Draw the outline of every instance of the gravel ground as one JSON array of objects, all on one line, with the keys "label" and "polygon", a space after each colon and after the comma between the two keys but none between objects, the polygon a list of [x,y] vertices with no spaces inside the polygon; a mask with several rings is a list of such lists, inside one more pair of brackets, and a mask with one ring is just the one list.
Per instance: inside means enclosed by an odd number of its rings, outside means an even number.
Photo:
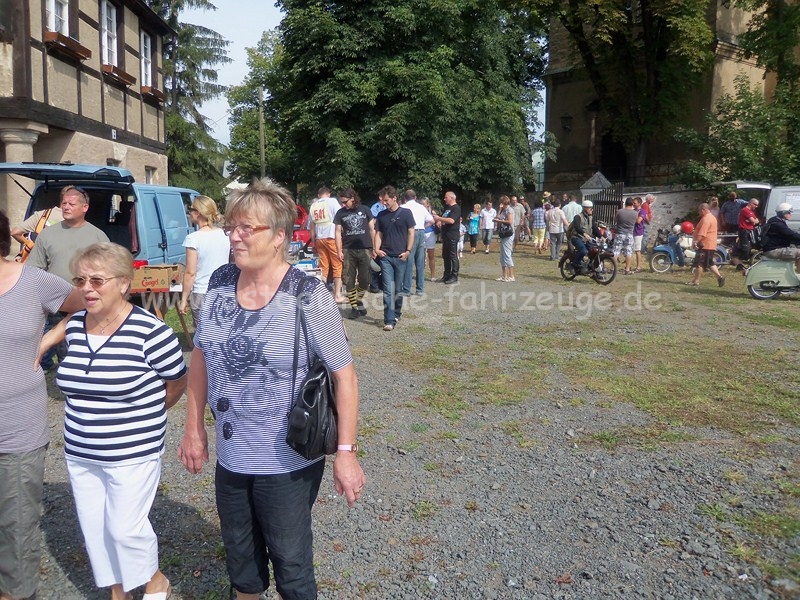
[{"label": "gravel ground", "polygon": [[[556,265],[525,250],[517,253],[518,282],[496,283],[498,254],[466,256],[457,296],[445,297],[447,286],[426,282],[427,297],[414,298],[395,332],[383,333],[379,295],[369,296],[370,316],[346,323],[360,379],[362,460],[368,479],[363,500],[352,510],[335,494],[328,467],[315,512],[315,555],[321,599],[372,599],[799,598],[798,584],[742,560],[744,548],[757,548],[763,564],[797,565],[800,548],[798,534],[775,538],[750,533],[728,515],[786,510],[800,518],[797,495],[778,492],[788,485],[798,491],[797,428],[765,413],[770,425],[757,442],[733,432],[707,427],[669,427],[675,441],[604,445],[597,434],[658,426],[649,414],[609,397],[586,391],[568,370],[547,368],[536,381],[519,381],[518,361],[545,367],[551,362],[539,336],[584,340],[588,353],[604,353],[597,331],[610,331],[634,344],[647,333],[690,342],[697,328],[733,345],[773,347],[770,337],[780,339],[785,351],[797,357],[800,338],[796,327],[783,332],[768,326],[756,337],[733,318],[714,320],[714,302],[724,302],[740,311],[779,311],[797,323],[800,307],[796,298],[766,304],[747,299],[742,282],[729,273],[729,286],[719,291],[709,275],[701,288],[684,289],[687,272],[662,276],[640,272],[602,288],[584,277],[567,284],[558,276]],[[183,400],[170,414],[164,472],[151,517],[160,539],[162,569],[172,581],[176,600],[227,598],[227,584],[213,496],[212,467],[199,476],[188,475],[175,457],[183,424]],[[108,592],[94,589],[65,474],[60,433],[63,405],[56,397],[51,402],[52,435],[44,490],[44,552],[39,600],[107,598]],[[522,308],[529,292],[561,292],[568,299],[551,310]],[[630,310],[625,293],[659,293],[660,310]],[[488,366],[506,391],[488,402],[491,392],[469,384]],[[611,303],[585,320],[588,294],[610,293]],[[690,386],[681,381],[680,357],[675,357],[675,393],[688,393]],[[516,298],[497,296],[497,311],[489,294],[516,293]],[[631,372],[646,387],[646,374]],[[658,352],[659,348],[641,347],[641,353]]]}]

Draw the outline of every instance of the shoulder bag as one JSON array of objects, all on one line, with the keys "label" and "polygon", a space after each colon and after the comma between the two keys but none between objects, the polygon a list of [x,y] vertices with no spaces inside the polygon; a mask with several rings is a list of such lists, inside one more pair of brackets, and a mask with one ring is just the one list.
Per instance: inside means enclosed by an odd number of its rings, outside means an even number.
[{"label": "shoulder bag", "polygon": [[[497,233],[498,237],[504,239],[509,237],[513,235],[514,231],[512,225],[509,223],[497,223]],[[508,220],[509,216],[508,211],[504,211],[504,213],[500,216],[504,220]]]},{"label": "shoulder bag", "polygon": [[[328,454],[333,454],[337,451],[338,436],[337,419],[332,378],[324,360],[311,353],[303,310],[303,290],[305,282],[311,277],[305,276],[298,283],[296,295],[297,300],[293,362],[292,396],[293,404],[288,414],[288,427],[286,442],[299,454],[308,460],[313,460]],[[295,394],[295,383],[297,371],[301,329],[306,343],[309,369],[296,395]]]}]

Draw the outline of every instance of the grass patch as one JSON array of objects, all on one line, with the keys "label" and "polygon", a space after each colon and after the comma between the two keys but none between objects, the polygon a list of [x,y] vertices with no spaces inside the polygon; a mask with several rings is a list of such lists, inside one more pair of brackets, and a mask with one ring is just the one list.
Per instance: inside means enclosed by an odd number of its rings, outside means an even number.
[{"label": "grass patch", "polygon": [[702,504],[698,506],[698,512],[703,515],[710,517],[719,522],[724,522],[728,520],[729,516],[727,511],[723,505],[719,503],[711,505]]},{"label": "grass patch", "polygon": [[[781,350],[771,353],[769,361],[763,361],[763,349],[743,348],[709,337],[695,338],[690,345],[684,340],[647,334],[636,344],[615,338],[606,332],[596,330],[592,346],[603,351],[585,352],[586,341],[571,336],[560,339],[562,351],[555,356],[560,369],[578,385],[605,396],[630,403],[654,416],[660,423],[711,426],[743,434],[774,427],[775,418],[794,426],[800,425],[800,408],[796,402],[797,392],[800,387],[800,372],[794,354]],[[738,364],[736,377],[732,377],[725,366]],[[641,348],[658,348],[658,352],[642,354]]]},{"label": "grass patch", "polygon": [[414,519],[419,521],[428,519],[434,516],[438,510],[438,507],[430,501],[425,500],[415,504],[412,510],[412,515]]},{"label": "grass patch", "polygon": [[519,421],[511,421],[502,424],[502,429],[505,434],[514,439],[517,444],[520,448],[530,448],[534,446],[536,442],[525,432],[524,424]]},{"label": "grass patch", "polygon": [[751,532],[759,535],[780,538],[790,539],[800,534],[800,510],[796,507],[793,509],[788,509],[784,512],[772,513],[760,512],[755,515],[747,517],[740,517],[735,520],[737,522]]}]

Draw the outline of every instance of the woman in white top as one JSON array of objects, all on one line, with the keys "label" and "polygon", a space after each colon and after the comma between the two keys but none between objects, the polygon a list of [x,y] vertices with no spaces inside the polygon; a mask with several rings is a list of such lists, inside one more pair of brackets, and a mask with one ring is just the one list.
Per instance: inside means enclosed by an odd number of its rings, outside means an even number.
[{"label": "woman in white top", "polygon": [[199,229],[186,237],[182,245],[186,248],[186,259],[179,312],[184,315],[190,310],[195,327],[197,327],[200,311],[211,274],[219,267],[229,262],[230,250],[229,238],[218,225],[221,218],[214,200],[206,196],[198,195],[194,200],[190,209],[190,219]]}]

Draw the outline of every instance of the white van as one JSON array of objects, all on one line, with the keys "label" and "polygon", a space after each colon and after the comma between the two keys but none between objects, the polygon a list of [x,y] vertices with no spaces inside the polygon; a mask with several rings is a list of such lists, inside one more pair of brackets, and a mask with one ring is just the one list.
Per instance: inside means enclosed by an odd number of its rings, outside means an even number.
[{"label": "white van", "polygon": [[[760,203],[757,213],[759,217],[763,222],[776,215],[776,207],[782,203],[789,203],[794,209],[788,222],[790,228],[800,231],[800,186],[773,186],[767,183],[743,181],[730,181],[716,182],[711,185],[717,187],[735,187],[740,197],[746,200],[754,197],[759,199]],[[727,199],[720,197],[720,205]]]}]

